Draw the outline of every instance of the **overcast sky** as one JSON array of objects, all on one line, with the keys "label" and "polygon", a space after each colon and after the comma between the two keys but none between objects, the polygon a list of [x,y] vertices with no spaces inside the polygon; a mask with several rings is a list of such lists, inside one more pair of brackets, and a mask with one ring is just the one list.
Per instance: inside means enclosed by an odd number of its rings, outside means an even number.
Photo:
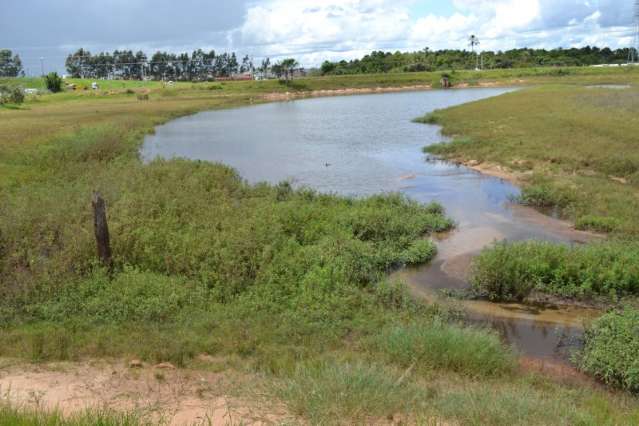
[{"label": "overcast sky", "polygon": [[257,60],[265,56],[273,57],[294,56],[304,65],[313,66],[325,59],[350,59],[375,50],[405,50],[451,48],[466,48],[468,34],[475,34],[481,39],[481,49],[506,49],[518,47],[567,47],[589,45],[627,47],[633,43],[632,22],[634,0],[229,0],[0,0],[0,48],[9,48],[20,54],[30,73],[39,74],[42,56],[45,69],[63,71],[65,56],[81,46],[93,52],[125,48],[150,52],[160,49],[176,52],[198,48],[235,51],[242,55],[249,54]]}]

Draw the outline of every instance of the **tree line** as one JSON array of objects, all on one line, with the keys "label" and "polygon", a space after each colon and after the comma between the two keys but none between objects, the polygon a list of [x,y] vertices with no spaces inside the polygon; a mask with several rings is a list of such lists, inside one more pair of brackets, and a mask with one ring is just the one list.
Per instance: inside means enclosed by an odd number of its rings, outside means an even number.
[{"label": "tree line", "polygon": [[[526,48],[503,51],[485,51],[480,54],[465,50],[431,50],[427,48],[414,52],[392,52],[374,51],[360,59],[334,62],[326,61],[319,67],[322,75],[430,71],[465,69],[473,69],[479,66],[484,69],[517,68],[551,66],[582,66],[626,63],[635,51],[631,48],[614,49],[587,46],[582,48],[532,49]],[[238,74],[258,72],[264,76],[275,76],[289,80],[299,65],[294,59],[288,58],[273,64],[266,57],[257,68],[248,55],[240,60],[235,53],[196,50],[191,53],[156,52],[150,57],[142,51],[120,50],[95,54],[82,48],[67,56],[65,64],[68,74],[77,78],[109,78],[201,81],[234,76]],[[21,58],[8,49],[0,49],[0,77],[16,77],[24,75]]]},{"label": "tree line", "polygon": [[321,74],[352,74],[398,72],[437,71],[441,70],[474,69],[478,66],[484,69],[497,69],[554,66],[586,66],[604,64],[614,64],[627,63],[632,49],[626,48],[613,50],[607,47],[603,48],[587,46],[582,48],[573,48],[567,49],[559,48],[550,50],[544,49],[532,49],[526,48],[503,51],[485,51],[480,54],[465,50],[431,50],[427,48],[414,52],[392,52],[374,51],[360,59],[356,59],[349,61],[342,60],[337,62],[325,61],[320,68]]},{"label": "tree line", "polygon": [[73,78],[108,78],[139,79],[150,78],[156,80],[182,80],[197,81],[231,76],[255,71],[254,64],[248,55],[239,60],[235,53],[218,53],[213,50],[207,52],[200,49],[196,50],[191,53],[173,53],[158,51],[150,57],[142,51],[134,52],[130,50],[118,50],[93,54],[89,51],[81,48],[68,56],[65,62],[67,71]]}]

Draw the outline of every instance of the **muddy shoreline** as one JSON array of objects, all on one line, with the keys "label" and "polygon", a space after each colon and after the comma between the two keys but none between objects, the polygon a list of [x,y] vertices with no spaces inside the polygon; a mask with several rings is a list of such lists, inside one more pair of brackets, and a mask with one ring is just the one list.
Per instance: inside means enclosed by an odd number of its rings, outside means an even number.
[{"label": "muddy shoreline", "polygon": [[467,83],[460,83],[447,89],[434,88],[431,84],[402,86],[382,87],[329,89],[306,91],[295,91],[282,93],[276,92],[267,94],[263,96],[264,101],[272,102],[292,100],[308,98],[343,96],[371,94],[394,93],[401,92],[438,90],[450,90],[476,88],[489,88],[510,87],[525,84],[526,80],[518,80],[514,82],[480,82],[471,86]]}]

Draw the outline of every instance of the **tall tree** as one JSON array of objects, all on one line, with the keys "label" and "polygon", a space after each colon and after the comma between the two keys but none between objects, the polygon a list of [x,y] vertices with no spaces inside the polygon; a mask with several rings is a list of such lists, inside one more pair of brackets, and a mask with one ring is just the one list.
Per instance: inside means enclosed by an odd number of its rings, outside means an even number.
[{"label": "tall tree", "polygon": [[270,59],[271,58],[267,57],[263,59],[259,68],[260,73],[261,73],[263,78],[264,78],[268,75],[270,68],[271,70],[271,64]]},{"label": "tall tree", "polygon": [[13,55],[12,51],[8,49],[0,49],[0,77],[16,77],[24,75],[23,69],[21,60],[18,54]]},{"label": "tall tree", "polygon": [[242,63],[240,67],[240,73],[254,72],[254,67],[253,63],[248,55],[245,55],[242,61]]},{"label": "tall tree", "polygon": [[293,58],[286,58],[279,63],[280,68],[281,66],[281,71],[284,76],[287,83],[288,83],[289,79],[292,79],[295,68],[299,65],[297,61]]}]

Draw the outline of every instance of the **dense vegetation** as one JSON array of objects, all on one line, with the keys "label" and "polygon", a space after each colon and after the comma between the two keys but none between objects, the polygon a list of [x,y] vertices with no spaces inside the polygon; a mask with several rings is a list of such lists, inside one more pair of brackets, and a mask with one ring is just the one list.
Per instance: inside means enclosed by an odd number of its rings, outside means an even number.
[{"label": "dense vegetation", "polygon": [[621,297],[631,295],[639,295],[639,244],[633,243],[610,242],[571,246],[542,242],[528,241],[530,242],[499,243],[490,248],[483,250],[474,260],[472,283],[476,292],[493,300],[513,300],[522,301],[534,291],[566,297],[588,299],[598,296],[605,296],[614,301]]},{"label": "dense vegetation", "polygon": [[15,56],[12,51],[8,49],[0,49],[0,77],[17,77],[23,75],[22,62],[19,55],[15,54]]},{"label": "dense vegetation", "polygon": [[639,351],[639,310],[626,307],[626,308],[609,312],[593,322],[586,332],[586,343],[583,353],[579,358],[579,362],[583,370],[595,375],[606,383],[634,392],[639,394],[639,359],[637,355]]},{"label": "dense vegetation", "polygon": [[254,70],[254,66],[248,55],[239,61],[235,52],[227,53],[218,53],[212,50],[208,52],[197,49],[190,54],[184,53],[177,54],[159,51],[150,56],[141,51],[134,53],[129,50],[118,50],[93,54],[89,51],[81,48],[68,56],[65,63],[67,70],[72,77],[97,78],[117,77],[125,79],[140,79],[148,77],[158,80],[164,79],[171,80],[203,80],[216,77],[225,77]]},{"label": "dense vegetation", "polygon": [[333,74],[351,74],[395,72],[399,71],[408,72],[475,69],[478,63],[485,69],[497,69],[539,67],[549,66],[558,67],[627,63],[630,53],[628,48],[613,50],[609,48],[602,48],[588,46],[581,48],[559,49],[532,49],[526,48],[495,52],[491,51],[481,52],[480,61],[475,52],[464,50],[441,50],[433,51],[428,48],[415,52],[392,52],[374,51],[360,59],[335,62],[325,61],[320,68],[322,75]]},{"label": "dense vegetation", "polygon": [[[24,109],[0,109],[0,199],[0,356],[23,357],[37,362],[97,356],[138,357],[150,361],[170,361],[179,366],[193,366],[193,357],[204,352],[224,360],[224,367],[265,378],[265,394],[282,402],[291,412],[313,423],[378,423],[395,415],[410,422],[423,423],[438,419],[466,424],[570,424],[633,423],[639,418],[636,401],[590,389],[560,385],[544,378],[518,374],[514,356],[493,333],[460,324],[460,313],[446,306],[425,304],[410,297],[399,284],[385,281],[385,272],[397,265],[427,261],[434,253],[434,245],[423,234],[451,227],[438,205],[422,206],[395,194],[355,200],[279,185],[247,185],[234,171],[222,165],[179,160],[141,164],[136,154],[142,135],[160,121],[201,109],[247,104],[270,91],[413,84],[415,76],[395,75],[298,80],[290,89],[275,82],[257,82],[195,85],[182,83],[169,90],[156,83],[112,82],[103,91],[50,94],[26,101]],[[90,201],[92,190],[100,190],[107,202],[116,265],[111,273],[96,264]],[[16,422],[46,416],[20,412],[0,406]],[[132,94],[144,91],[149,100],[141,102]]]},{"label": "dense vegetation", "polygon": [[[578,229],[611,233],[611,241],[572,247],[539,242],[526,242],[499,244],[484,250],[475,260],[472,280],[476,292],[493,300],[523,300],[534,291],[583,300],[604,299],[613,304],[620,298],[634,299],[639,293],[639,213],[639,160],[637,146],[637,83],[639,70],[627,69],[624,83],[632,85],[626,88],[613,88],[558,85],[526,90],[433,113],[418,120],[423,122],[443,124],[443,133],[453,137],[452,141],[425,147],[427,152],[461,162],[473,161],[489,168],[498,165],[523,183],[523,189],[518,201],[524,204],[551,210],[574,222]],[[639,318],[636,308],[629,307],[621,312],[611,312],[595,322],[586,334],[584,351],[579,362],[581,368],[609,383],[636,392],[638,388],[636,367]]]}]

